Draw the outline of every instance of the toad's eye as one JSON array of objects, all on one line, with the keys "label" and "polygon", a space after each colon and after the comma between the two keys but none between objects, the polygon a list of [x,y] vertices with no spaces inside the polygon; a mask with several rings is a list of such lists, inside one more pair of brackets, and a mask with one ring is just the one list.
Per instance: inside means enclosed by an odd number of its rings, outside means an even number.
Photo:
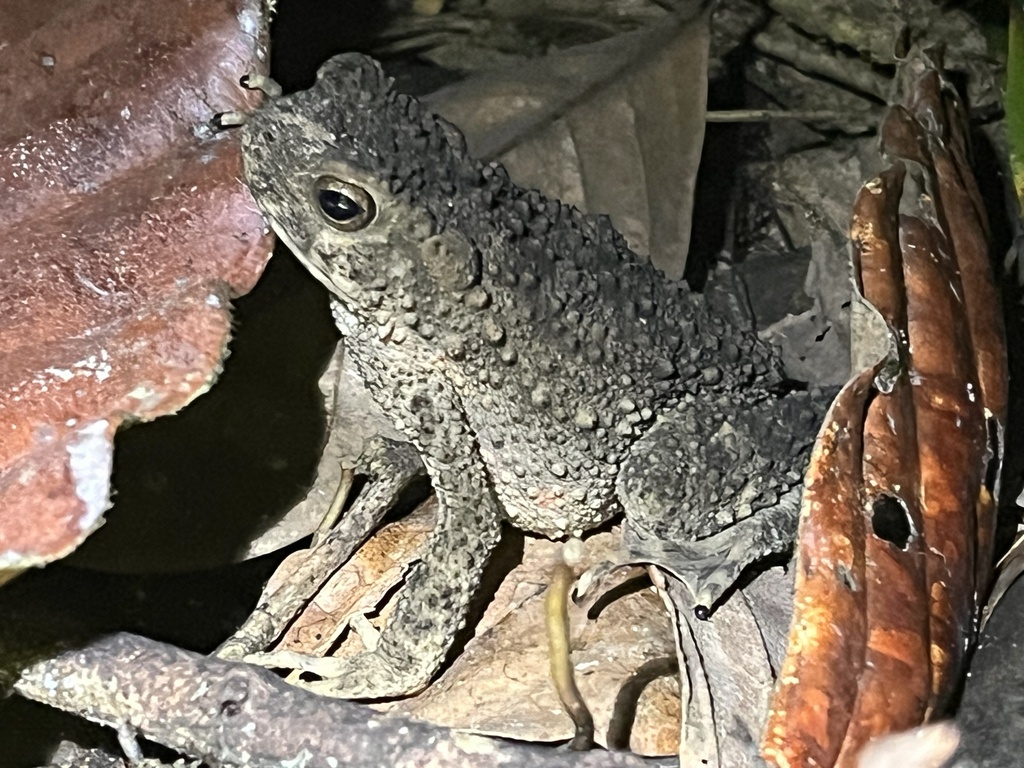
[{"label": "toad's eye", "polygon": [[322,215],[333,228],[348,232],[360,230],[372,222],[376,214],[376,205],[371,195],[363,188],[331,176],[322,176],[314,183],[313,192],[316,203]]}]

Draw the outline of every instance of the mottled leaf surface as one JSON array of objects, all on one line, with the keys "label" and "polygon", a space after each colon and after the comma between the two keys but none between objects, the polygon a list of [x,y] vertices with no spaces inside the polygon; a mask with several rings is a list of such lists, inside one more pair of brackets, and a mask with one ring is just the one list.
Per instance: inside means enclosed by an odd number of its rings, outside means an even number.
[{"label": "mottled leaf surface", "polygon": [[0,190],[0,228],[6,246],[0,254],[0,422],[0,570],[9,574],[68,554],[98,525],[108,504],[113,434],[125,420],[148,419],[177,410],[207,387],[218,370],[229,332],[229,299],[251,288],[268,256],[270,243],[261,217],[240,180],[240,155],[236,138],[208,128],[213,113],[254,106],[256,97],[238,86],[239,76],[264,67],[265,53],[260,4],[246,0],[166,3],[157,14],[149,3],[110,4],[89,0],[53,4],[5,0],[0,7]]}]

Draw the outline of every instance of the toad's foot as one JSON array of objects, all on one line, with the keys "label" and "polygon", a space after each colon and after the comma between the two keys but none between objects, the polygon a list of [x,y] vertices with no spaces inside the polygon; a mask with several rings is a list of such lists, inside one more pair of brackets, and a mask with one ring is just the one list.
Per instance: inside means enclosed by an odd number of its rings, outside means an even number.
[{"label": "toad's foot", "polygon": [[746,566],[767,556],[788,550],[794,540],[799,517],[801,488],[794,488],[782,496],[776,505],[704,539],[697,541],[666,542],[641,538],[628,529],[623,540],[626,548],[625,558],[630,562],[650,563],[670,572],[682,582],[692,597],[691,609],[699,619],[709,618],[712,608],[736,582]]},{"label": "toad's foot", "polygon": [[379,646],[375,651],[342,658],[311,657],[292,651],[280,651],[247,656],[244,661],[261,666],[294,670],[314,674],[323,679],[313,681],[297,680],[293,684],[318,694],[338,698],[363,699],[393,698],[416,693],[427,685],[433,673],[432,664],[425,665],[417,659],[404,656],[400,650],[389,646]]},{"label": "toad's foot", "polygon": [[241,78],[240,83],[242,86],[251,90],[260,90],[268,97],[272,99],[278,98],[282,95],[283,91],[282,87],[274,80],[268,76],[257,73],[250,73]]},{"label": "toad's foot", "polygon": [[410,444],[378,435],[368,440],[359,459],[356,472],[367,476],[368,484],[351,508],[317,545],[311,548],[300,565],[291,571],[290,576],[264,592],[256,609],[235,633],[217,649],[217,657],[236,660],[265,647],[281,634],[322,586],[368,537],[398,500],[401,494],[415,478],[423,474],[424,468],[417,452]]},{"label": "toad's foot", "polygon": [[647,435],[633,447],[619,477],[617,492],[625,510],[627,522],[624,544],[630,561],[658,564],[677,575],[694,595],[694,609],[705,616],[747,565],[768,555],[786,550],[794,540],[798,521],[801,478],[818,426],[831,398],[798,393],[777,397],[764,393],[711,393],[684,403],[658,421]]}]

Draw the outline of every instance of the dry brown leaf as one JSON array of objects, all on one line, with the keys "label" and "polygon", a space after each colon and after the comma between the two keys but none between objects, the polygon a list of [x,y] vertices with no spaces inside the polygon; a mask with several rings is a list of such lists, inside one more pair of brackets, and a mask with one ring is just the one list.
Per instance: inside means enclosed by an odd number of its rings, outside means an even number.
[{"label": "dry brown leaf", "polygon": [[[426,692],[393,705],[382,705],[438,724],[523,740],[558,741],[572,737],[573,725],[561,707],[549,675],[549,655],[542,598],[562,545],[545,539],[527,538],[522,562],[505,577],[475,629],[475,635],[449,669]],[[598,742],[627,737],[629,743],[617,745],[645,754],[671,755],[678,745],[679,699],[678,673],[663,664],[675,654],[669,620],[660,600],[647,589],[612,600],[596,619],[587,619],[588,606],[570,606],[570,620],[578,682],[598,725]],[[353,617],[369,616],[377,629],[386,622],[396,603],[404,574],[433,528],[437,502],[432,497],[412,514],[376,533],[315,593],[272,650],[290,650],[314,656],[348,657],[365,649],[362,620],[338,643]],[[589,537],[581,570],[609,558],[619,545],[619,532]],[[272,594],[306,565],[309,550],[290,554],[268,583],[264,594]],[[644,686],[645,676],[652,667],[661,674]],[[632,725],[626,721],[634,705]]]},{"label": "dry brown leaf", "polygon": [[[575,727],[562,708],[550,679],[547,638],[544,626],[543,596],[552,566],[560,559],[560,543],[528,538],[522,563],[508,575],[488,608],[473,640],[440,679],[423,693],[398,705],[396,711],[450,727],[532,741],[559,741],[571,738]],[[607,604],[596,619],[588,620],[584,609],[570,604],[570,626],[577,683],[595,719],[597,741],[605,745],[619,695],[643,667],[672,657],[675,653],[668,617],[659,598],[648,589],[621,596]],[[643,755],[672,755],[678,745],[679,694],[675,671],[650,683],[640,696],[628,746]],[[619,532],[590,536],[580,570],[611,556],[618,544]]]},{"label": "dry brown leaf", "polygon": [[[549,676],[549,654],[542,598],[562,544],[528,537],[521,563],[506,576],[476,627],[474,638],[439,680],[420,695],[383,708],[455,728],[525,740],[560,741],[572,737],[573,725],[563,710]],[[595,619],[587,619],[587,607],[569,606],[571,634],[578,683],[598,726],[598,742],[628,738],[628,743],[615,745],[645,754],[670,755],[678,748],[679,692],[677,671],[664,663],[675,655],[669,620],[660,600],[648,588],[613,599]],[[403,574],[433,527],[437,504],[432,498],[404,520],[384,527],[361,548],[310,601],[274,650],[293,650],[315,656],[345,656],[365,650],[358,629],[337,643],[353,615],[371,615],[375,626],[385,623],[395,604]],[[610,556],[620,544],[617,531],[589,537],[581,570]],[[266,589],[272,591],[308,553],[302,552],[289,556]]]},{"label": "dry brown leaf", "polygon": [[[290,650],[309,655],[326,656],[348,625],[350,618],[357,615],[372,614],[378,616],[378,626],[387,620],[390,610],[378,611],[396,585],[401,583],[406,568],[416,557],[433,528],[437,511],[437,501],[433,497],[399,522],[385,526],[355,553],[321,588],[305,607],[273,650]],[[302,561],[308,554],[308,550],[292,553],[278,568],[266,589],[271,592],[278,583],[290,577],[290,563]],[[355,634],[350,642],[343,643],[339,651],[330,655],[343,656],[365,650]]]},{"label": "dry brown leaf", "polygon": [[546,194],[593,213],[607,213],[635,250],[646,255],[671,278],[682,277],[689,243],[694,186],[703,143],[707,85],[708,19],[704,13],[685,23],[662,23],[656,28],[577,47],[498,72],[491,71],[442,90],[427,99],[431,106],[465,132],[472,154],[483,159],[500,159],[517,183],[542,190]]},{"label": "dry brown leaf", "polygon": [[5,426],[0,437],[0,570],[9,574],[66,555],[100,524],[108,502],[113,433],[125,419],[148,419],[177,410],[208,387],[218,369],[229,333],[229,300],[252,287],[270,253],[271,238],[241,179],[240,152],[235,136],[212,133],[207,127],[214,112],[252,108],[257,97],[238,86],[239,76],[264,67],[263,19],[259,2],[172,2],[157,13],[144,1],[111,5],[94,0],[53,4],[5,0],[2,11],[4,40],[0,50],[0,204],[5,245],[0,281],[0,408]]},{"label": "dry brown leaf", "polygon": [[857,286],[893,330],[891,355],[856,376],[841,392],[823,426],[807,477],[798,546],[797,593],[789,647],[764,738],[763,753],[775,765],[856,766],[861,747],[873,737],[914,726],[945,711],[962,677],[966,652],[974,637],[979,598],[986,590],[990,572],[995,489],[985,484],[997,475],[1006,400],[1006,366],[1001,314],[988,258],[986,217],[966,157],[965,118],[955,95],[925,56],[910,57],[902,74],[906,106],[892,107],[882,128],[883,146],[893,166],[864,187],[855,206],[852,229]]}]

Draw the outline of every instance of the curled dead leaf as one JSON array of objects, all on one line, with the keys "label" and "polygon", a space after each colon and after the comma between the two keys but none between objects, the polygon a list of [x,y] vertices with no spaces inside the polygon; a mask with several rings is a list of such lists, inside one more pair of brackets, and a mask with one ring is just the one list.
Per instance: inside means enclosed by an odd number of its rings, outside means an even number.
[{"label": "curled dead leaf", "polygon": [[874,736],[910,728],[944,712],[962,676],[965,655],[975,636],[979,598],[985,594],[991,569],[995,487],[1006,404],[1006,364],[1001,312],[989,262],[986,216],[967,160],[963,112],[955,94],[924,56],[910,58],[902,73],[905,106],[892,107],[882,127],[883,147],[893,165],[863,188],[855,205],[852,229],[855,278],[860,293],[882,315],[893,336],[891,354],[854,378],[840,394],[823,426],[807,477],[798,546],[797,593],[788,655],[779,679],[762,747],[765,757],[775,765],[854,766],[862,746]]}]

